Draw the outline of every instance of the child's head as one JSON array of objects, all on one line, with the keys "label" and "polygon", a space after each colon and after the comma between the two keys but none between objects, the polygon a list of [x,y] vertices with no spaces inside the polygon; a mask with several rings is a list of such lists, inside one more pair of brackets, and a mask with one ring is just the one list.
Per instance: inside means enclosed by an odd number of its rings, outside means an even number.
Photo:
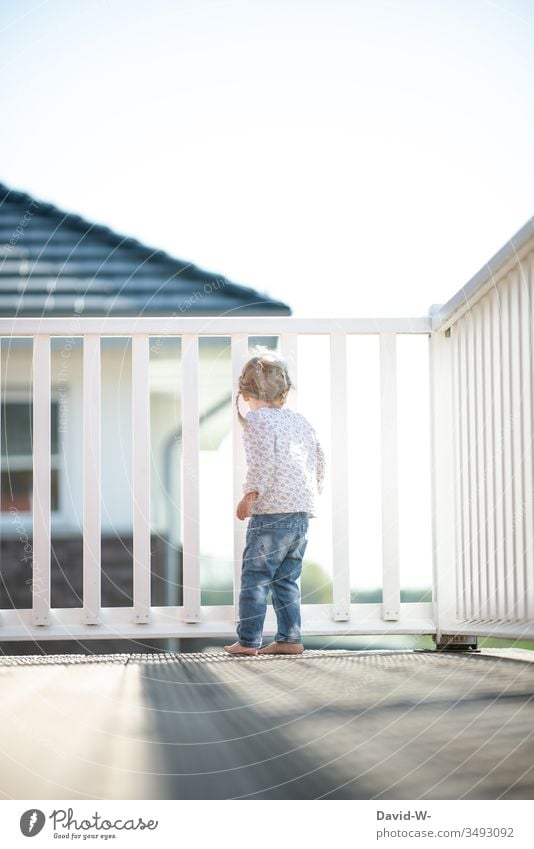
[{"label": "child's head", "polygon": [[293,385],[290,379],[286,363],[273,351],[263,346],[258,346],[251,350],[254,355],[243,367],[239,380],[239,389],[236,399],[236,404],[239,421],[244,425],[246,421],[239,409],[239,396],[243,394],[265,402],[270,406],[281,406],[285,403],[289,390]]}]

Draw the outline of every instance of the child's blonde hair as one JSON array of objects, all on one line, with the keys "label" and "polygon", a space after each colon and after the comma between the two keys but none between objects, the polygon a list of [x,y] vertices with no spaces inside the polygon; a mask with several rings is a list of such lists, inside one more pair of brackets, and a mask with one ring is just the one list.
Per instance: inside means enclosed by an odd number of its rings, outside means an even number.
[{"label": "child's blonde hair", "polygon": [[243,391],[254,398],[270,402],[277,401],[285,404],[290,388],[295,385],[291,382],[286,362],[272,350],[264,346],[257,346],[250,351],[253,355],[244,366],[240,375],[238,392],[236,398],[236,407],[239,420],[242,425],[246,425],[246,421],[239,409],[239,397]]}]

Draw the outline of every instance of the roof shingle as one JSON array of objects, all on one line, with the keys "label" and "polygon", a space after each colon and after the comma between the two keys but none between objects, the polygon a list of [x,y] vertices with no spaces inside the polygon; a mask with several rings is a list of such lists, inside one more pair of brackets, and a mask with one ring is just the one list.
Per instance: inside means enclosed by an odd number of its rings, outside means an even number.
[{"label": "roof shingle", "polygon": [[223,276],[212,273],[173,257],[164,251],[147,246],[133,238],[121,235],[108,228],[38,200],[23,192],[15,191],[0,183],[0,316],[64,316],[82,312],[87,316],[166,315],[173,314],[196,315],[288,315],[291,311],[288,305],[249,288],[233,283]]}]

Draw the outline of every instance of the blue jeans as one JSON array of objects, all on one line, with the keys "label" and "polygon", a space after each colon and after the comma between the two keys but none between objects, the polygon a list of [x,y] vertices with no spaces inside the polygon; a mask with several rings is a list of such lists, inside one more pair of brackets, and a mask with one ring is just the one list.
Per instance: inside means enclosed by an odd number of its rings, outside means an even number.
[{"label": "blue jeans", "polygon": [[279,642],[300,642],[300,595],[299,580],[302,568],[302,559],[306,550],[309,515],[305,511],[292,513],[254,514],[249,519],[243,556],[239,609],[238,640],[244,646],[256,648],[261,647],[267,595],[270,589],[277,622],[277,632],[274,639]]}]

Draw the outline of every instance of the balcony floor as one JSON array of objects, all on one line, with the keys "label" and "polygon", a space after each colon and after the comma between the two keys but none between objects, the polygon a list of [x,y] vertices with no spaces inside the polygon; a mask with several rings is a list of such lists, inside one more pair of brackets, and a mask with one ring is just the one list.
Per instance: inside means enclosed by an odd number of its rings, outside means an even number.
[{"label": "balcony floor", "polygon": [[309,799],[534,798],[534,653],[499,650],[470,654],[399,651],[306,651],[301,658],[276,657],[236,658],[219,653],[29,656],[0,658],[0,746],[1,752],[0,797],[7,799]]}]

